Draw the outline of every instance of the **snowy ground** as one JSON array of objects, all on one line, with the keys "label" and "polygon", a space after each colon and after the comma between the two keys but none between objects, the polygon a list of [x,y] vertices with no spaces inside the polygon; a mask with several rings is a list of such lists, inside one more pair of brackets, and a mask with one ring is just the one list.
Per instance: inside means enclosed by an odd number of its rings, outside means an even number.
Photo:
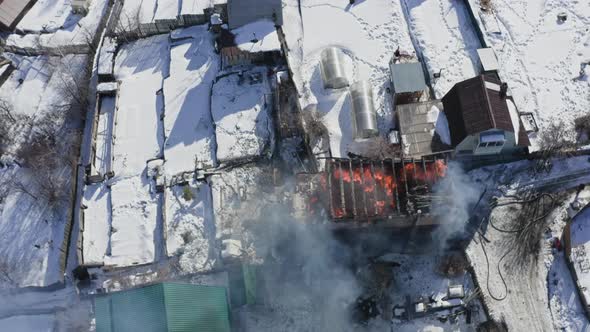
[{"label": "snowy ground", "polygon": [[221,163],[225,163],[251,159],[261,156],[272,146],[274,139],[274,132],[271,111],[273,107],[271,91],[266,68],[260,67],[220,77],[214,84],[212,91],[211,112],[215,126],[215,133],[217,144],[216,158]]},{"label": "snowy ground", "polygon": [[[590,107],[590,66],[586,66],[584,76],[580,76],[581,62],[590,62],[590,34],[587,29],[590,24],[590,3],[586,1],[577,1],[541,0],[493,1],[493,15],[478,12],[477,0],[470,0],[480,18],[486,40],[495,51],[500,65],[500,75],[508,84],[520,112],[530,112],[534,114],[541,131],[548,126],[563,121],[566,126],[563,130],[573,137],[573,119],[585,114]],[[567,13],[567,20],[563,23],[557,21],[557,14],[562,12]],[[537,149],[538,142],[533,139],[533,148]]]},{"label": "snowy ground", "polygon": [[[445,277],[436,272],[437,265],[442,257],[435,255],[409,256],[398,255],[387,255],[388,259],[401,263],[400,267],[394,268],[394,284],[392,292],[393,306],[406,307],[406,296],[410,296],[412,303],[417,302],[419,297],[427,298],[434,295],[440,297],[446,295],[449,285],[463,285],[466,294],[474,290],[474,285],[469,273],[464,273],[456,277]],[[459,315],[456,322],[440,322],[437,317],[445,312],[421,318],[416,318],[410,321],[395,319],[393,325],[394,331],[474,331],[478,324],[486,320],[485,313],[476,299],[470,307],[473,311],[471,324],[467,323],[464,315]]]},{"label": "snowy ground", "polygon": [[[526,330],[545,331],[554,330],[579,331],[588,324],[580,304],[569,270],[565,264],[564,255],[551,249],[551,240],[555,237],[560,237],[566,220],[565,209],[572,199],[572,194],[563,199],[560,204],[549,216],[548,229],[542,240],[540,258],[536,263],[516,267],[503,261],[501,270],[506,282],[506,288],[497,270],[498,262],[506,252],[508,235],[502,233],[491,227],[487,227],[484,236],[492,242],[483,241],[478,235],[467,247],[467,254],[474,268],[486,302],[494,319],[505,321],[510,330]],[[488,167],[472,171],[470,175],[482,188],[486,185],[491,193],[497,185],[512,193],[525,188],[537,187],[555,192],[569,188],[575,188],[579,183],[589,183],[587,155],[566,159],[554,159],[551,172],[537,174],[533,172],[534,162],[525,161],[499,166]],[[496,226],[506,228],[518,213],[519,206],[494,208],[491,218]],[[581,174],[575,181],[559,181],[566,175]],[[482,243],[489,260],[489,285],[488,282],[488,268]]]},{"label": "snowy ground", "polygon": [[[544,251],[544,262],[547,269],[548,269],[547,282],[549,289],[549,303],[555,329],[563,331],[585,331],[590,328],[590,324],[578,293],[578,289],[567,264],[564,251],[558,251],[553,249]],[[550,233],[547,238],[561,238],[565,225],[569,220],[567,209],[568,204],[574,201],[576,194],[571,190],[564,200],[564,204],[556,209],[552,214],[552,219],[550,225]],[[590,197],[590,191],[586,189],[580,193],[578,198],[588,200]]]},{"label": "snowy ground", "polygon": [[[406,18],[416,47],[420,51],[429,73],[435,94],[434,98],[441,99],[456,83],[478,75],[480,71],[476,49],[481,47],[470,21],[464,1],[460,0],[402,0],[404,9],[407,14]],[[433,74],[440,72],[441,76],[437,79],[433,79]]]},{"label": "snowy ground", "polygon": [[350,119],[351,107],[347,89],[333,90],[323,88],[319,63],[321,51],[328,46],[335,46],[343,49],[349,61],[347,65],[348,79],[350,83],[362,80],[369,80],[374,88],[373,92],[379,127],[384,133],[393,127],[393,108],[390,95],[385,91],[389,86],[389,62],[397,48],[410,53],[414,52],[400,2],[385,0],[361,1],[351,6],[345,0],[337,4],[332,1],[318,0],[303,0],[301,4],[301,15],[299,15],[297,1],[286,1],[283,9],[285,20],[284,30],[289,48],[289,66],[294,72],[294,79],[301,97],[300,103],[303,109],[317,109],[323,117],[323,122],[329,130],[331,152],[334,157],[347,156],[348,146],[352,140],[352,131]]},{"label": "snowy ground", "polygon": [[[75,91],[70,83],[79,81],[83,75],[83,69],[87,59],[87,55],[68,55],[62,58],[45,56],[27,57],[4,53],[4,56],[12,60],[16,68],[0,88],[0,97],[15,119],[14,123],[8,126],[10,139],[4,141],[3,159],[8,166],[0,168],[0,198],[0,221],[1,235],[4,240],[0,246],[3,259],[2,264],[10,269],[10,280],[0,280],[1,286],[46,286],[60,281],[62,277],[59,264],[66,220],[69,216],[70,198],[66,193],[64,199],[54,204],[50,204],[45,197],[39,194],[40,186],[31,170],[12,163],[14,157],[27,141],[32,132],[37,130],[39,124],[65,120],[61,118],[64,106],[72,102]],[[64,168],[54,171],[69,182],[72,175],[71,169]],[[11,121],[5,117],[3,121]]]},{"label": "snowy ground", "polygon": [[7,331],[29,331],[50,332],[54,331],[54,327],[56,319],[54,315],[38,315],[34,316],[14,316],[4,319],[0,319],[0,326]]},{"label": "snowy ground", "polygon": [[[166,198],[166,241],[168,256],[180,256],[179,263],[182,270],[188,273],[204,272],[211,269],[215,265],[218,253],[215,244],[215,223],[211,198],[211,191],[209,185],[204,183],[194,185],[167,187]],[[187,189],[192,194],[186,194]]]}]

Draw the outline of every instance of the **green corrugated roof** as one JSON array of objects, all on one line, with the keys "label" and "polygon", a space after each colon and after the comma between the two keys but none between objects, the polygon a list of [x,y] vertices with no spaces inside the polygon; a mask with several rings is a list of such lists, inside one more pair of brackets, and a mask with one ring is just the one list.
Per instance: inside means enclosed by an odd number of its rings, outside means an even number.
[{"label": "green corrugated roof", "polygon": [[393,84],[394,92],[397,93],[414,92],[421,91],[427,88],[424,75],[424,72],[420,63],[390,63],[391,75],[391,79]]},{"label": "green corrugated roof", "polygon": [[174,332],[230,332],[229,313],[225,288],[187,284],[169,283],[163,283],[126,291],[119,292],[95,298],[95,308],[97,332],[107,332],[148,331],[161,332],[165,331]]}]

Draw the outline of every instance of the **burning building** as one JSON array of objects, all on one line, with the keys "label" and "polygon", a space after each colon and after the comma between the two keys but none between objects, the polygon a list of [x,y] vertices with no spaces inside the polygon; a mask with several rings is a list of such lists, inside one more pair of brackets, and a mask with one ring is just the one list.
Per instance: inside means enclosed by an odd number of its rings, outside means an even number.
[{"label": "burning building", "polygon": [[319,210],[324,209],[336,224],[351,224],[356,225],[369,223],[386,225],[394,227],[404,227],[415,226],[417,222],[424,224],[433,224],[432,218],[408,218],[408,216],[428,216],[432,186],[445,175],[446,167],[446,159],[440,156],[417,159],[401,159],[373,160],[351,159],[327,159],[326,171],[315,174],[299,174],[298,181],[299,205],[302,206],[301,199],[307,198],[307,209],[313,214]]}]

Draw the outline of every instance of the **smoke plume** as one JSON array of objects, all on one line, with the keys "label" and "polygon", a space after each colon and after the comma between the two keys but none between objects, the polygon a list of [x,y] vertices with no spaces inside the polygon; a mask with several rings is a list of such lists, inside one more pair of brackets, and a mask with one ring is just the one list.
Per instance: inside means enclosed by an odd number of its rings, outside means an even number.
[{"label": "smoke plume", "polygon": [[455,239],[463,234],[468,223],[471,211],[477,203],[481,194],[481,190],[462,169],[461,165],[455,162],[450,162],[444,178],[440,179],[433,189],[433,200],[431,210],[433,217],[437,218],[441,224],[432,234],[434,244],[440,245],[441,249],[448,249],[451,240]]}]

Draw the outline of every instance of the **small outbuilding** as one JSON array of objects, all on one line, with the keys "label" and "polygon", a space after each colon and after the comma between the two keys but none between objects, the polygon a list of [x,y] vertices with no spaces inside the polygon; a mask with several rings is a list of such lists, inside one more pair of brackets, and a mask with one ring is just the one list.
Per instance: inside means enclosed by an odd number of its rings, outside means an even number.
[{"label": "small outbuilding", "polygon": [[499,64],[495,53],[492,48],[481,48],[476,50],[480,61],[480,63],[484,72],[493,72],[499,70]]},{"label": "small outbuilding", "polygon": [[228,299],[226,288],[222,287],[175,283],[162,283],[134,289],[112,293],[97,297],[95,301],[96,332],[133,332],[137,331],[150,332],[164,332],[168,331],[183,332],[205,331],[210,332],[230,332],[230,324]]},{"label": "small outbuilding", "polygon": [[507,96],[507,85],[501,82],[496,73],[488,73],[457,83],[442,99],[444,110],[449,126],[451,145],[459,155],[496,155],[500,154],[511,155],[527,152],[530,142],[511,97]]},{"label": "small outbuilding", "polygon": [[587,315],[590,315],[590,204],[587,204],[576,213],[566,225],[563,232],[563,241],[566,258],[577,287],[582,303]]},{"label": "small outbuilding", "polygon": [[411,62],[407,63],[401,62],[398,63],[390,62],[391,82],[394,95],[394,100],[395,104],[404,104],[419,101],[421,96],[426,92],[427,86],[422,65],[417,62]]}]

